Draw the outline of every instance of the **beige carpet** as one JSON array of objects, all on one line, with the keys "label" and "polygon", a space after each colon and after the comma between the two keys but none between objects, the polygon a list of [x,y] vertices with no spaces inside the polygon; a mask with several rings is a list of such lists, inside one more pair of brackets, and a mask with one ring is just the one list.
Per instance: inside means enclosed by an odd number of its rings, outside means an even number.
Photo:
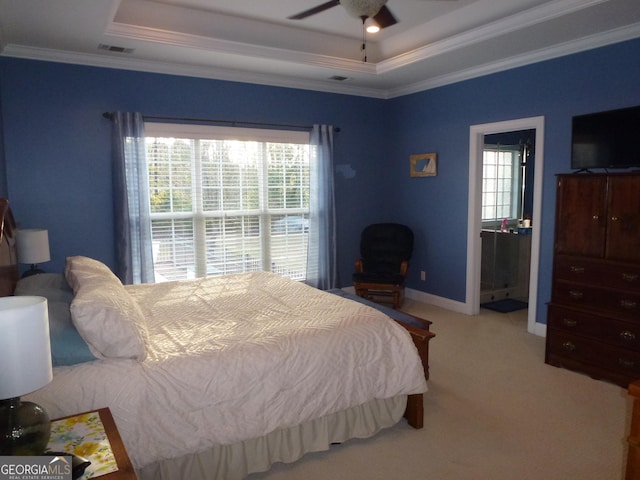
[{"label": "beige carpet", "polygon": [[622,480],[623,476],[631,401],[625,389],[544,364],[544,338],[526,333],[526,311],[504,314],[483,310],[479,316],[467,316],[408,300],[403,309],[413,314],[433,321],[432,329],[438,336],[432,340],[430,355],[431,377],[425,399],[425,429],[415,431],[403,421],[369,439],[353,440],[333,447],[327,452],[309,454],[293,464],[276,464],[269,472],[250,475],[249,480],[339,479],[360,480],[391,479],[475,480]]}]

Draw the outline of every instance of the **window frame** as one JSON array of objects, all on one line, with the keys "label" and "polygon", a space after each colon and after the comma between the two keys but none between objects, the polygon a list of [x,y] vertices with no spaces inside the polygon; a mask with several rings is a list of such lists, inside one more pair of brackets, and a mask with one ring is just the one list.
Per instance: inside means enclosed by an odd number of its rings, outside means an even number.
[{"label": "window frame", "polygon": [[[283,215],[282,219],[286,219],[290,216],[308,218],[310,205],[292,208],[283,207],[277,208],[269,206],[269,179],[266,153],[262,154],[259,178],[258,207],[254,209],[248,208],[240,208],[236,210],[225,210],[222,204],[220,210],[206,210],[203,205],[203,192],[201,156],[199,150],[201,140],[232,140],[254,142],[292,144],[304,145],[309,148],[310,138],[310,131],[280,130],[261,128],[253,128],[150,122],[145,125],[145,134],[148,139],[161,138],[176,138],[192,140],[197,139],[191,157],[191,171],[193,176],[191,184],[191,212],[150,212],[151,220],[192,220],[194,277],[199,278],[208,276],[209,262],[207,251],[209,238],[207,232],[207,224],[213,219],[243,218],[253,216],[258,216],[260,244],[260,265],[262,269],[270,271],[272,264],[272,242],[274,235],[272,229],[273,217]],[[303,230],[305,251],[308,246],[308,230]],[[289,235],[288,228],[289,221],[285,220],[285,235]],[[290,271],[288,264],[282,267],[285,271]],[[306,157],[309,161],[310,150],[307,150]],[[300,260],[306,266],[306,253],[305,258]],[[306,278],[306,267],[302,274]],[[249,238],[242,233],[242,239]],[[162,279],[162,274],[155,273]],[[295,279],[305,280],[296,276]]]},{"label": "window frame", "polygon": [[[519,145],[485,144],[483,148],[482,167],[482,179],[483,183],[481,201],[481,222],[483,228],[500,228],[503,219],[505,218],[512,223],[518,220],[521,209],[522,200],[521,189],[521,179],[522,175],[521,162],[521,150]],[[496,215],[488,220],[484,215],[485,205],[485,195],[487,195],[485,183],[489,177],[485,173],[487,167],[485,157],[485,153],[489,151],[497,153],[506,153],[511,155],[511,167],[512,173],[510,181],[509,194],[509,215]],[[496,182],[500,181],[499,174],[489,178]],[[497,189],[490,193],[500,194]],[[497,201],[490,206],[495,206],[497,211]]]}]

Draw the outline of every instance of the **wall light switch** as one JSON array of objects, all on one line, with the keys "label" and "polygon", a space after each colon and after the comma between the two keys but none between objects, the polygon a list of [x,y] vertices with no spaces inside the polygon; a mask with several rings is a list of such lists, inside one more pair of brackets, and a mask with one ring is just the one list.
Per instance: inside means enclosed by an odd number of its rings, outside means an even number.
[{"label": "wall light switch", "polygon": [[425,271],[421,271],[420,273],[420,277],[421,281],[425,281],[426,280],[426,276]]}]

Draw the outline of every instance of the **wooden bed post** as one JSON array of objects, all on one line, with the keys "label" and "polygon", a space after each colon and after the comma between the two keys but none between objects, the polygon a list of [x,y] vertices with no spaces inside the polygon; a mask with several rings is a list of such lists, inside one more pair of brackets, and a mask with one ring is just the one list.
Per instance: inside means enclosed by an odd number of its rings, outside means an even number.
[{"label": "wooden bed post", "polygon": [[423,428],[424,424],[424,417],[423,394],[413,394],[408,396],[407,401],[407,406],[405,411],[404,416],[407,420],[408,424],[414,428],[419,429]]},{"label": "wooden bed post", "polygon": [[[428,330],[431,322],[414,317],[424,325],[424,329],[420,328],[404,323],[398,321],[398,323],[408,330],[418,351],[423,367],[425,378],[427,381],[429,378],[429,341],[436,335]],[[424,417],[423,394],[414,394],[408,396],[406,410],[404,416],[407,420],[409,425],[417,429],[423,428],[424,424]]]},{"label": "wooden bed post", "polygon": [[7,199],[2,198],[0,201],[0,296],[8,296],[13,295],[18,278],[18,273],[17,258],[15,244],[16,224]]}]

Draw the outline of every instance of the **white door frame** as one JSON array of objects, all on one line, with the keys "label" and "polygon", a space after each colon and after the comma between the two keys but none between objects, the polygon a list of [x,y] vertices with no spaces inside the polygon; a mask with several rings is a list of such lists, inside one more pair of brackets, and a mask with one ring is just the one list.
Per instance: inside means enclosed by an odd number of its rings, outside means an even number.
[{"label": "white door frame", "polygon": [[540,335],[545,335],[545,325],[536,325],[537,298],[540,248],[540,233],[544,156],[544,117],[540,116],[486,124],[470,126],[469,183],[466,289],[466,298],[465,309],[469,315],[479,315],[480,305],[481,258],[481,236],[482,164],[484,140],[484,135],[532,129],[536,131],[535,142],[534,192],[533,197],[531,261],[529,291],[528,332]]}]

